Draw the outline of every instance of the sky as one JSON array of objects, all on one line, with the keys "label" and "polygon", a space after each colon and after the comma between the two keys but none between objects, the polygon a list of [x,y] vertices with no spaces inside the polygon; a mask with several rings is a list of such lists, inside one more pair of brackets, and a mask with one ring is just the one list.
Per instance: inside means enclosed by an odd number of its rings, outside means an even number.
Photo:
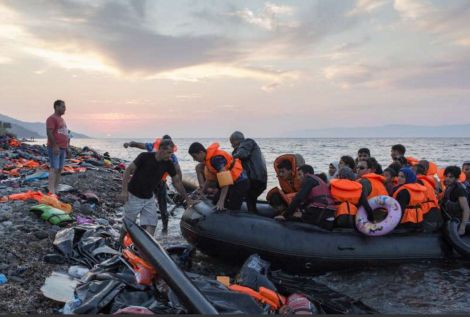
[{"label": "sky", "polygon": [[289,131],[318,128],[378,126],[388,124],[442,125],[470,123],[470,0],[343,0],[265,1],[243,0],[224,1],[216,0],[193,1],[135,0],[124,1],[80,0],[0,0],[0,113],[25,121],[44,122],[53,111],[53,100],[62,99],[68,108],[64,117],[71,130],[97,137],[154,137],[168,133],[174,137],[212,137],[227,136],[236,129],[254,137],[278,137]]}]

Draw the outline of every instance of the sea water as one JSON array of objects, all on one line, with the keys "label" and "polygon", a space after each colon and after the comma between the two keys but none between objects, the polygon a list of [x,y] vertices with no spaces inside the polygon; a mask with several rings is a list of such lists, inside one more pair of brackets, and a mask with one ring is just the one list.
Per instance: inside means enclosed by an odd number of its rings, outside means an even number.
[{"label": "sea water", "polygon": [[[470,293],[470,264],[463,262],[450,261],[435,263],[406,263],[390,267],[365,267],[361,269],[327,272],[315,277],[316,281],[321,282],[335,290],[359,300],[383,313],[417,314],[458,313],[470,313],[470,301],[468,297]],[[384,168],[391,163],[390,149],[393,144],[401,143],[407,147],[406,155],[435,162],[440,167],[455,165],[461,166],[463,160],[470,160],[470,138],[399,138],[303,139],[286,139],[265,138],[256,140],[265,156],[268,169],[268,189],[277,185],[277,181],[273,167],[273,161],[277,156],[287,153],[297,153],[303,156],[306,163],[313,166],[316,173],[327,172],[329,163],[339,160],[342,155],[349,155],[355,158],[359,148],[366,147],[370,149],[372,154]],[[123,143],[130,139],[72,139],[72,145],[79,147],[88,146],[95,149],[100,153],[109,152],[111,156],[131,161],[142,151],[123,147]],[[173,139],[178,147],[177,154],[183,173],[194,173],[195,163],[186,151],[191,143],[197,141],[206,146],[217,141],[225,151],[232,152],[228,139],[219,138],[207,139],[186,139]],[[227,274],[237,272],[240,267],[234,267],[200,254],[195,258],[195,267],[197,271],[204,272],[211,276]],[[179,210],[175,217],[170,218],[169,235],[162,235],[159,231],[157,239],[165,245],[184,243],[179,227],[179,220],[183,211]],[[133,139],[140,142],[152,142],[152,139]]]}]

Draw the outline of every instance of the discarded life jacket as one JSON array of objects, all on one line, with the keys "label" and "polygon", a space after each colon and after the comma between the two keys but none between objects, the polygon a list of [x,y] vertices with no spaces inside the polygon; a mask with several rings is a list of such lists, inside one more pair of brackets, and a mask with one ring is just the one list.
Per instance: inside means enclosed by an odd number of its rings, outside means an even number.
[{"label": "discarded life jacket", "polygon": [[305,177],[310,177],[317,181],[320,185],[314,186],[307,197],[307,200],[305,204],[306,207],[320,208],[337,209],[331,196],[330,190],[328,186],[322,179],[315,175],[309,174],[305,174]]},{"label": "discarded life jacket", "polygon": [[[225,166],[225,171],[229,170],[234,183],[239,178],[243,171],[242,163],[239,159],[235,159],[235,163],[233,158],[230,154],[225,151],[219,149],[219,143],[214,143],[208,147],[205,161],[205,165],[207,168],[208,172],[215,176],[220,172],[212,166],[211,159],[216,156],[223,156],[227,162]],[[233,166],[232,165],[233,162]]]},{"label": "discarded life jacket", "polygon": [[358,182],[347,179],[332,179],[330,182],[330,187],[331,195],[337,204],[337,207],[335,216],[338,217],[342,215],[349,215],[354,216],[357,212],[357,206],[359,202],[362,192],[362,185]]},{"label": "discarded life jacket", "polygon": [[86,171],[86,167],[76,167],[68,165],[66,165],[63,167],[62,174],[71,174],[84,172]]},{"label": "discarded life jacket", "polygon": [[37,191],[28,191],[26,192],[13,194],[0,198],[0,202],[5,202],[11,200],[23,200],[23,201],[32,199],[37,201],[41,204],[44,204],[61,210],[66,213],[72,212],[72,205],[62,202],[54,195],[46,195],[41,192]]},{"label": "discarded life jacket", "polygon": [[229,285],[229,289],[235,292],[246,294],[250,296],[260,302],[266,304],[270,306],[272,310],[277,310],[283,306],[286,302],[285,297],[279,294],[274,291],[264,287],[259,287],[258,292],[248,287],[243,286],[235,284]]},{"label": "discarded life jacket", "polygon": [[10,147],[19,147],[21,146],[21,142],[14,138],[10,139],[8,143]]},{"label": "discarded life jacket", "polygon": [[318,314],[318,311],[314,304],[303,295],[301,294],[295,293],[287,297],[287,301],[285,306],[281,310],[281,314],[286,315],[309,315]]},{"label": "discarded life jacket", "polygon": [[143,285],[148,285],[148,286],[152,285],[152,282],[156,275],[156,271],[151,265],[141,258],[132,252],[127,248],[122,251],[123,257],[127,260],[134,270],[137,283]]},{"label": "discarded life jacket", "polygon": [[32,211],[40,214],[41,219],[42,219],[49,222],[54,225],[64,225],[73,221],[72,217],[68,214],[62,210],[53,207],[49,205],[42,204],[38,204],[40,205],[33,206],[29,209]]},{"label": "discarded life jacket", "polygon": [[374,173],[369,173],[362,176],[362,179],[366,179],[370,182],[371,186],[371,191],[368,196],[367,199],[371,199],[372,198],[380,195],[384,195],[388,196],[388,193],[386,188],[384,184],[385,178],[384,176]]},{"label": "discarded life jacket", "polygon": [[414,223],[421,223],[423,220],[424,211],[423,210],[423,203],[427,201],[426,194],[427,190],[426,187],[417,183],[412,183],[403,185],[393,194],[393,198],[397,199],[399,193],[404,190],[408,190],[410,196],[410,200],[407,207],[403,212],[401,223],[405,223],[409,222]]}]

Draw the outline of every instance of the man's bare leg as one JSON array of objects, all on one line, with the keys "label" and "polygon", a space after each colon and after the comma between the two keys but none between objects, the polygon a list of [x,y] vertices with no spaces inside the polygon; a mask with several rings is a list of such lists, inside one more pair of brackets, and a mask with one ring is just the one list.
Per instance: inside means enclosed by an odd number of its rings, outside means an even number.
[{"label": "man's bare leg", "polygon": [[57,176],[56,170],[51,168],[49,171],[48,183],[48,187],[49,193],[54,194],[56,193],[56,174]]},{"label": "man's bare leg", "polygon": [[55,184],[54,193],[58,192],[57,191],[58,185],[60,181],[62,169],[58,169],[60,170],[55,170],[55,181],[54,186]]},{"label": "man's bare leg", "polygon": [[144,226],[144,228],[153,238],[156,230],[156,226],[155,226],[148,225]]}]

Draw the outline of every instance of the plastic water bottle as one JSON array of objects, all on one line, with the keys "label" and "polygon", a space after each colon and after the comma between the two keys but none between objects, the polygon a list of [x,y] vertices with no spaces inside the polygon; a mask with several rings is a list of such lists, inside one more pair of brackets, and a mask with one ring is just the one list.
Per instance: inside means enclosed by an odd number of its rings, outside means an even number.
[{"label": "plastic water bottle", "polygon": [[75,298],[67,302],[66,303],[63,308],[61,312],[65,315],[69,315],[73,314],[74,309],[80,306],[82,302],[81,301],[79,298],[75,297]]},{"label": "plastic water bottle", "polygon": [[7,278],[4,274],[0,274],[0,285],[2,285],[6,283],[7,283],[8,279]]}]

